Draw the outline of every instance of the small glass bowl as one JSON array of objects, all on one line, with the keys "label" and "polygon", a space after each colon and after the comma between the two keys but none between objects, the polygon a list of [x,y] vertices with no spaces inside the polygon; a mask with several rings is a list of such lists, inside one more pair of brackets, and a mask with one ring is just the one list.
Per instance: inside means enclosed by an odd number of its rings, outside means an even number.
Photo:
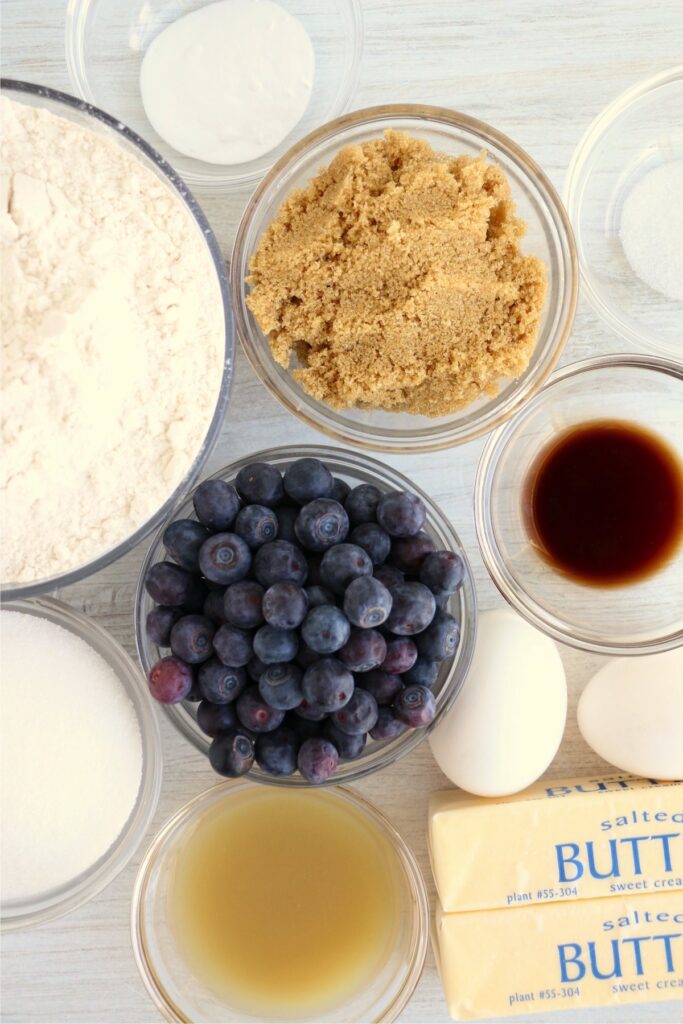
[{"label": "small glass bowl", "polygon": [[[249,201],[237,231],[231,263],[230,278],[237,333],[256,374],[280,402],[300,419],[336,440],[368,450],[412,453],[451,447],[489,431],[513,413],[541,386],[558,360],[572,325],[577,300],[578,270],[571,227],[559,197],[541,169],[520,147],[495,129],[468,116],[441,108],[416,105],[394,105],[363,109],[325,125],[292,147],[269,172]],[[495,397],[484,396],[458,412],[438,418],[355,408],[338,411],[308,395],[289,373],[272,358],[269,343],[246,305],[249,264],[263,233],[292,189],[302,187],[344,147],[380,138],[388,128],[406,132],[429,143],[438,153],[478,156],[483,149],[507,176],[519,215],[529,226],[521,246],[526,254],[538,255],[547,268],[548,289],[537,342],[528,367],[518,379],[501,381],[501,389]]]},{"label": "small glass bowl", "polygon": [[187,210],[207,248],[207,272],[215,275],[217,299],[222,305],[225,327],[225,353],[220,384],[217,389],[216,406],[201,446],[183,478],[159,509],[130,536],[89,562],[58,575],[25,583],[2,581],[2,595],[5,600],[29,597],[75,583],[100,570],[132,550],[165,516],[178,499],[194,482],[218,439],[229,401],[233,379],[235,346],[232,314],[223,259],[215,236],[204,214],[185,184],[165,160],[142,139],[120,122],[95,107],[66,94],[48,88],[10,79],[2,79],[0,83],[4,95],[16,101],[39,107],[88,129],[116,144],[136,159],[169,188]]},{"label": "small glass bowl", "polygon": [[155,131],[146,116],[139,87],[140,66],[149,44],[162,30],[182,16],[207,5],[205,0],[68,0],[65,27],[67,69],[74,90],[85,99],[100,106],[130,125],[165,157],[191,187],[219,194],[253,186],[294,141],[320,124],[348,110],[355,94],[363,45],[362,9],[359,0],[276,0],[280,5],[301,21],[312,41],[316,63],[312,97],[302,119],[279,146],[255,160],[232,166],[214,165],[186,156],[167,144]]},{"label": "small glass bowl", "polygon": [[475,485],[475,524],[482,557],[495,584],[511,606],[544,633],[571,646],[606,655],[638,655],[671,649],[683,643],[683,545],[654,575],[626,585],[602,587],[583,584],[553,569],[538,553],[529,536],[523,506],[526,476],[537,457],[550,441],[573,426],[593,420],[619,420],[635,423],[663,439],[683,461],[683,436],[680,411],[683,406],[683,364],[639,355],[615,355],[584,360],[568,365],[553,375],[550,382],[516,417],[491,435],[481,455]]},{"label": "small glass bowl", "polygon": [[576,149],[569,168],[565,192],[567,208],[574,229],[585,294],[600,317],[618,334],[638,349],[650,350],[665,357],[680,358],[683,353],[683,304],[653,290],[635,274],[625,254],[620,238],[622,211],[626,198],[643,177],[658,167],[683,158],[683,65],[678,65],[629,89],[606,107],[589,128]]},{"label": "small glass bowl", "polygon": [[[175,1022],[208,1021],[243,1022],[257,1019],[227,1005],[199,984],[175,943],[169,911],[168,898],[176,853],[198,822],[218,804],[251,787],[246,781],[220,783],[191,800],[168,821],[157,836],[141,864],[133,894],[131,920],[133,947],[137,965],[147,990],[165,1020]],[[401,880],[400,932],[395,946],[380,973],[375,976],[369,988],[353,996],[342,1005],[312,1019],[320,1024],[324,1021],[352,1022],[393,1021],[399,1016],[414,992],[423,968],[429,936],[429,906],[425,884],[414,856],[392,824],[379,810],[357,793],[344,786],[311,795],[349,805],[367,819],[368,827],[381,834],[394,851]]]},{"label": "small glass bowl", "polygon": [[139,669],[111,635],[91,619],[67,605],[51,598],[41,598],[3,602],[2,609],[43,618],[67,630],[87,643],[115,672],[134,708],[140,729],[143,759],[141,781],[135,804],[123,829],[107,853],[83,873],[58,888],[20,900],[6,902],[1,906],[0,919],[2,930],[11,930],[43,923],[69,913],[95,897],[123,870],[135,853],[146,835],[156,808],[161,788],[163,759],[160,730],[153,702],[148,693]]},{"label": "small glass bowl", "polygon": [[[383,491],[406,489],[418,494],[426,504],[428,516],[424,529],[433,539],[437,548],[455,551],[465,563],[464,585],[451,597],[448,610],[459,622],[461,630],[460,644],[452,660],[443,662],[438,680],[432,689],[436,697],[437,715],[427,728],[409,730],[392,741],[370,741],[361,756],[351,761],[341,761],[334,775],[324,786],[354,781],[392,764],[415,748],[453,704],[465,680],[472,656],[476,631],[476,601],[473,578],[467,557],[457,534],[439,507],[415,484],[397,471],[366,456],[327,446],[281,447],[254,453],[220,470],[211,477],[233,481],[241,468],[255,461],[269,462],[283,471],[295,460],[306,457],[317,458],[324,462],[333,474],[346,480],[350,484],[373,483]],[[149,567],[164,558],[163,532],[168,523],[178,518],[196,518],[190,494],[173,510],[154,538],[141,569],[135,601],[135,629],[138,654],[146,676],[154,663],[168,651],[162,650],[150,641],[145,628],[147,615],[154,605],[143,584]],[[175,726],[199,750],[206,755],[211,742],[196,723],[196,704],[186,703],[162,706]],[[255,764],[248,774],[250,779],[274,785],[307,787],[311,785],[298,774],[282,778],[269,775]]]}]

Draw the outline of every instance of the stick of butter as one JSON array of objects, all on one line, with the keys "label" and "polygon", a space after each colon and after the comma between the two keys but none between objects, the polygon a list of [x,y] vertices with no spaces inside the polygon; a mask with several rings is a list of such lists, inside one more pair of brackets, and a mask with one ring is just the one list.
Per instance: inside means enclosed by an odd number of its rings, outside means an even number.
[{"label": "stick of butter", "polygon": [[435,952],[449,1011],[454,1020],[536,1013],[590,1006],[616,1006],[624,1004],[683,998],[683,891],[647,895],[596,899],[566,904],[447,914],[437,910],[434,939]]},{"label": "stick of butter", "polygon": [[432,866],[442,908],[447,912],[496,908],[642,892],[683,890],[683,783],[661,783],[621,775],[598,778],[545,781],[510,797],[486,800],[455,790],[432,793],[429,811],[429,838]]}]

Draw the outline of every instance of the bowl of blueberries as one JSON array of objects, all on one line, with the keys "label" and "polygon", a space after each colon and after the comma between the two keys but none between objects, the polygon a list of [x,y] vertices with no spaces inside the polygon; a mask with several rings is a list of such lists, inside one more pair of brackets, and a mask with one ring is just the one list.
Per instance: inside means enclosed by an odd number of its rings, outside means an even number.
[{"label": "bowl of blueberries", "polygon": [[208,759],[218,774],[283,785],[319,785],[349,782],[387,766],[413,749],[452,705],[464,682],[473,652],[476,627],[476,599],[471,571],[459,538],[445,515],[429,497],[399,472],[366,456],[325,445],[272,448],[231,464],[200,484],[175,509],[154,538],[141,571],[136,600],[136,636],[139,656],[153,697],[161,702],[174,724]]}]

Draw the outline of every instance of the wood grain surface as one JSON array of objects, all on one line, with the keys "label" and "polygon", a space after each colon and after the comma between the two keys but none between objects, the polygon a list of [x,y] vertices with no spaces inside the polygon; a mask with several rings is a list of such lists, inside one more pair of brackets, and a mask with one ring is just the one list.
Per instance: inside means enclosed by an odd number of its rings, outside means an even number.
[{"label": "wood grain surface", "polygon": [[[639,0],[363,0],[365,47],[354,108],[385,102],[426,102],[452,107],[492,123],[527,149],[561,190],[572,151],[593,117],[614,97],[634,83],[680,61],[683,50],[683,4],[678,0],[649,3]],[[2,1019],[8,1022],[152,1022],[160,1019],[136,972],[129,934],[130,893],[142,850],[118,879],[98,898],[66,918],[34,929],[2,936]],[[2,73],[70,91],[64,60],[64,2],[60,0],[2,0]],[[430,493],[451,518],[472,560],[482,610],[501,603],[478,556],[472,513],[472,488],[481,441],[451,451],[387,459]],[[238,351],[234,394],[221,437],[206,469],[211,472],[235,458],[277,443],[320,442],[325,440],[285,412],[264,389]],[[357,786],[392,818],[417,855],[432,890],[425,845],[427,794],[446,784],[425,743],[406,759]],[[133,654],[132,601],[139,568],[145,549],[144,545],[99,574],[56,595],[97,619]],[[162,796],[149,837],[183,803],[215,781],[204,759],[161,716],[166,770]],[[565,737],[548,776],[590,773],[605,767],[580,738],[575,719],[576,698],[602,659],[562,647],[569,685],[570,705]],[[582,299],[564,361],[624,349]],[[682,1021],[682,1002],[613,1010],[584,1010],[543,1017],[548,1020],[595,1021]],[[406,1022],[440,1022],[449,1019],[430,952],[419,987],[401,1019]],[[227,257],[248,192],[219,198],[197,193]]]}]

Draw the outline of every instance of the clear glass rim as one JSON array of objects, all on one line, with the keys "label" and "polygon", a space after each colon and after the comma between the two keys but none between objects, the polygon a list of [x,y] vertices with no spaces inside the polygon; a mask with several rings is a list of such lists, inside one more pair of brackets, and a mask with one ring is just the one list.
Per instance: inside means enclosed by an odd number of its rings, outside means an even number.
[{"label": "clear glass rim", "polygon": [[[87,19],[92,5],[92,0],[67,0],[65,16],[65,59],[68,77],[72,85],[85,100],[92,103],[94,96],[86,70],[86,63],[83,47]],[[338,85],[332,106],[341,114],[349,110],[356,94],[364,45],[364,26],[361,0],[342,0],[349,12],[352,26],[351,43],[351,58]],[[252,186],[263,177],[263,170],[246,171],[234,177],[215,177],[188,172],[184,177],[194,187],[199,187],[213,193],[229,193]]]},{"label": "clear glass rim", "polygon": [[631,86],[608,104],[595,118],[586,130],[575,150],[567,170],[564,195],[567,212],[574,230],[583,292],[599,317],[622,339],[646,350],[654,350],[665,357],[672,355],[671,346],[652,338],[648,333],[620,317],[616,309],[604,301],[595,285],[585,252],[581,228],[581,211],[586,185],[590,175],[587,166],[590,156],[606,132],[619,117],[646,95],[683,79],[683,64],[678,64]]},{"label": "clear glass rim", "polygon": [[113,669],[133,704],[140,728],[143,757],[142,777],[135,804],[123,829],[106,854],[82,874],[53,890],[5,905],[0,922],[2,932],[24,928],[56,919],[71,912],[92,899],[108,886],[127,865],[145,838],[156,809],[161,789],[163,769],[162,741],[156,710],[146,688],[139,668],[118,642],[95,621],[67,604],[49,597],[2,602],[2,610],[38,615],[73,632],[89,644],[93,638],[100,648],[98,652]]},{"label": "clear glass rim", "polygon": [[[578,299],[578,262],[572,227],[559,195],[543,170],[518,144],[488,124],[462,113],[441,107],[419,104],[391,104],[365,108],[340,117],[323,125],[296,143],[277,161],[261,181],[247,203],[237,229],[230,264],[230,284],[237,335],[254,372],[273,395],[289,412],[332,439],[364,450],[403,453],[442,450],[471,440],[493,429],[509,417],[539,390],[557,364],[572,328]],[[477,133],[485,147],[488,142],[503,151],[527,179],[533,182],[543,198],[546,212],[557,234],[559,257],[563,263],[564,287],[560,302],[561,313],[554,334],[546,345],[546,355],[524,382],[503,401],[491,400],[473,422],[461,426],[445,424],[416,441],[389,433],[366,435],[363,431],[339,426],[324,412],[318,411],[305,394],[290,388],[291,394],[284,391],[262,367],[260,342],[253,338],[249,327],[244,275],[247,241],[253,219],[269,189],[287,181],[293,167],[310,149],[352,128],[389,119],[396,120],[411,118]],[[263,359],[270,366],[273,357],[268,353]]]},{"label": "clear glass rim", "polygon": [[[130,923],[133,951],[137,967],[145,986],[155,1005],[166,1021],[191,1024],[190,1020],[166,993],[152,962],[145,939],[144,904],[148,884],[162,847],[171,833],[181,825],[186,825],[206,807],[217,801],[225,794],[252,787],[254,783],[247,779],[220,782],[194,797],[174,813],[155,836],[140,865],[133,888]],[[429,903],[425,881],[413,852],[393,824],[380,809],[360,794],[346,786],[336,786],[325,790],[327,795],[346,801],[364,814],[385,835],[399,859],[410,891],[413,914],[410,961],[400,991],[374,1020],[378,1023],[395,1021],[405,1007],[415,991],[423,970],[429,938]]]},{"label": "clear glass rim", "polygon": [[629,643],[613,642],[607,639],[597,641],[568,626],[564,620],[546,610],[532,598],[509,571],[498,547],[492,516],[492,490],[498,463],[512,438],[521,419],[540,407],[551,393],[555,386],[571,378],[610,368],[631,368],[661,373],[683,382],[683,363],[660,357],[636,354],[612,354],[585,359],[569,364],[556,372],[547,384],[525,409],[524,413],[498,428],[488,439],[478,463],[474,489],[474,508],[475,530],[482,558],[493,583],[508,603],[531,624],[552,638],[569,646],[593,653],[614,656],[642,655],[670,650],[683,644],[683,629],[651,640]]},{"label": "clear glass rim", "polygon": [[[465,580],[460,590],[461,628],[460,646],[438,692],[445,698],[433,722],[427,727],[409,731],[375,750],[371,749],[353,761],[339,763],[342,771],[315,789],[332,787],[353,782],[393,764],[418,746],[452,706],[461,692],[468,673],[474,651],[477,623],[477,609],[474,579],[466,552],[448,517],[422,489],[398,471],[379,462],[360,452],[348,451],[324,445],[297,445],[277,447],[253,453],[218,470],[211,478],[233,478],[241,468],[255,461],[273,461],[306,457],[334,460],[345,466],[351,475],[356,468],[372,474],[381,484],[409,489],[420,496],[428,508],[428,520],[435,522],[461,557],[465,566]],[[147,675],[151,666],[147,655],[143,606],[145,576],[156,555],[166,524],[162,524],[153,538],[141,568],[136,591],[134,608],[136,647],[143,674]],[[197,728],[193,730],[187,713],[181,705],[161,705],[176,729],[205,755],[210,742]],[[297,775],[280,778],[271,776],[254,766],[245,778],[250,781],[286,788],[308,788],[310,784]],[[169,522],[190,495],[186,494],[169,516]]]},{"label": "clear glass rim", "polygon": [[148,160],[152,161],[163,175],[174,193],[187,209],[205,240],[215,271],[223,308],[225,347],[221,384],[216,397],[216,407],[198,452],[185,475],[159,509],[130,536],[90,562],[58,575],[25,583],[6,582],[0,585],[3,599],[14,600],[37,595],[78,582],[99,571],[129,552],[163,520],[180,495],[193,485],[217,441],[228,406],[233,384],[235,348],[233,316],[225,267],[217,240],[207,219],[198,203],[183,181],[163,158],[139,136],[116,119],[85,101],[54,89],[8,78],[0,78],[0,89],[18,94],[28,94],[89,115],[141,151]]}]

